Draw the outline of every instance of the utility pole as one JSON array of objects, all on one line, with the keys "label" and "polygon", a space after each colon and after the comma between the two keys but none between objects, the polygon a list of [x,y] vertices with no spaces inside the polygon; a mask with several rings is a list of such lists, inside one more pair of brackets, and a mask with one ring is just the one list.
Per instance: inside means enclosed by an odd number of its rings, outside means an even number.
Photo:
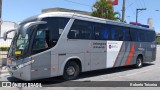
[{"label": "utility pole", "polygon": [[125,6],[126,0],[123,0],[122,13],[122,22],[126,21],[125,20]]},{"label": "utility pole", "polygon": [[136,9],[136,25],[138,22],[138,13],[141,11],[146,10],[146,8],[142,8],[140,9]]},{"label": "utility pole", "polygon": [[1,36],[1,30],[2,20],[1,15],[2,17],[2,0],[0,0],[0,38]]}]

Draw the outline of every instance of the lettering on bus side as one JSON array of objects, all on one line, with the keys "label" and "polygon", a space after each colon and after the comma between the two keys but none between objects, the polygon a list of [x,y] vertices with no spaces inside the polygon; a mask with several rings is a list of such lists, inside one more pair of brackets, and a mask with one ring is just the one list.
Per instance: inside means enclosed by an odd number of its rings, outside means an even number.
[{"label": "lettering on bus side", "polygon": [[105,48],[106,47],[106,43],[93,42],[93,48]]}]

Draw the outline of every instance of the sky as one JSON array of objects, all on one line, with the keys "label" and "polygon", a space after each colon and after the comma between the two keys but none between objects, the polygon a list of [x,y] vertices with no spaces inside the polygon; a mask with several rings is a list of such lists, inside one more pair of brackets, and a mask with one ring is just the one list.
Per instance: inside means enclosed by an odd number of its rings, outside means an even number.
[{"label": "sky", "polygon": [[[18,23],[19,22],[29,17],[34,16],[40,14],[42,9],[53,8],[57,7],[70,9],[86,11],[92,12],[92,5],[98,0],[1,0],[3,1],[2,10],[2,20],[5,21],[9,21]],[[160,33],[160,0],[126,0],[126,10],[125,19],[127,22],[127,23],[136,21],[136,9],[143,8],[147,8],[147,10],[141,12],[137,15],[139,16],[138,21],[143,24],[147,24],[148,18],[152,18],[153,20],[153,25],[155,28],[156,32],[158,32]],[[120,13],[121,15],[122,9],[122,1],[124,0],[119,0],[119,4],[115,6],[114,5],[114,10]],[[157,11],[158,9],[159,11]]]}]

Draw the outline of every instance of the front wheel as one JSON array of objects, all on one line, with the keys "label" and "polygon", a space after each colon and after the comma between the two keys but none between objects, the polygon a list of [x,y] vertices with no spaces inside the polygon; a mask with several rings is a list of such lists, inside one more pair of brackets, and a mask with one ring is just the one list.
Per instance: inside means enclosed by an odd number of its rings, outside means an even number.
[{"label": "front wheel", "polygon": [[135,67],[137,68],[141,68],[143,65],[143,58],[140,56],[138,56],[136,60],[136,64]]},{"label": "front wheel", "polygon": [[80,68],[79,66],[76,62],[72,61],[68,61],[70,62],[66,62],[68,63],[66,64],[64,69],[63,78],[66,80],[72,80],[77,78],[79,74],[80,70]]}]

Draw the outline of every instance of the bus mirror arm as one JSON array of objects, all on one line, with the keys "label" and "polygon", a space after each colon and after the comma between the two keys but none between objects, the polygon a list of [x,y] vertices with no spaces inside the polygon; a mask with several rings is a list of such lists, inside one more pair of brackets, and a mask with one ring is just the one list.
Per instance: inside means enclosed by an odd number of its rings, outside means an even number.
[{"label": "bus mirror arm", "polygon": [[4,32],[3,36],[3,40],[6,41],[7,37],[7,32]]},{"label": "bus mirror arm", "polygon": [[48,22],[42,21],[34,21],[36,22],[31,22],[24,25],[22,29],[19,30],[19,33],[22,35],[23,39],[26,35],[28,29],[33,26],[42,24],[46,24]]},{"label": "bus mirror arm", "polygon": [[6,41],[7,37],[7,35],[11,32],[16,31],[16,29],[13,29],[6,32],[6,30],[3,35],[3,40]]}]

